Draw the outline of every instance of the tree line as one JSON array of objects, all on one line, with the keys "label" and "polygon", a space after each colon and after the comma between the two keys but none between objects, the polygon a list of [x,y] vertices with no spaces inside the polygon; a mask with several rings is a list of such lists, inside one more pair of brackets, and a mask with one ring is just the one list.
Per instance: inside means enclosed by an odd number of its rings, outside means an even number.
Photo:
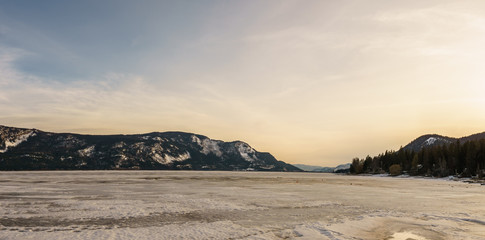
[{"label": "tree line", "polygon": [[354,174],[367,173],[371,174],[386,173],[393,175],[398,175],[402,173],[406,173],[410,175],[416,175],[440,177],[444,177],[452,175],[456,176],[465,177],[477,176],[482,179],[485,173],[485,139],[467,141],[463,143],[457,141],[450,144],[432,146],[423,148],[417,152],[412,150],[401,148],[397,151],[387,151],[374,157],[367,156],[365,159],[353,158],[350,172]]}]

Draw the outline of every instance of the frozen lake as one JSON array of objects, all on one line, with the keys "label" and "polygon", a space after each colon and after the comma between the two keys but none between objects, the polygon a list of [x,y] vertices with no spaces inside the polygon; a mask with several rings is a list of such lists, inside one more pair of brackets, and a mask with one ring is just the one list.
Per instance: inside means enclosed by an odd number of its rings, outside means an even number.
[{"label": "frozen lake", "polygon": [[312,173],[162,171],[58,171],[52,172],[0,172],[0,239],[235,239],[457,239],[485,239],[485,186],[443,180],[354,176]]}]

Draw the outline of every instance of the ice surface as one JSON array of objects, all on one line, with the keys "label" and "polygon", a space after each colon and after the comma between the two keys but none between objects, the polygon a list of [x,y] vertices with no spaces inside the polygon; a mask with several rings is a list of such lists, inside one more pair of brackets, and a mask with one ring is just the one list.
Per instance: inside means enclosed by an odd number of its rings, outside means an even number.
[{"label": "ice surface", "polygon": [[0,172],[0,239],[235,239],[427,239],[485,239],[485,201],[483,197],[485,186],[454,181],[424,179],[351,176],[317,173],[231,172],[193,171],[52,171],[48,172]]},{"label": "ice surface", "polygon": [[410,239],[417,240],[427,240],[426,238],[419,236],[410,232],[398,232],[393,234],[391,240],[406,240]]}]

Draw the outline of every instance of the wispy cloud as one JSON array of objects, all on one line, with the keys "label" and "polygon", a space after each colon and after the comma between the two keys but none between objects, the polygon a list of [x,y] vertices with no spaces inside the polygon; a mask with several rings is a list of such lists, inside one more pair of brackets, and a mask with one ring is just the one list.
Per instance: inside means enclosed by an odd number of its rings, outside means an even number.
[{"label": "wispy cloud", "polygon": [[[79,6],[70,9],[70,4],[55,6],[66,11],[61,21],[51,8],[37,11],[50,3],[32,5],[0,4],[0,123],[56,131],[76,131],[90,133],[128,133],[148,131],[178,130],[195,132],[227,140],[243,139],[287,161],[315,163],[329,159],[349,160],[353,157],[402,145],[402,140],[430,131],[453,135],[450,129],[466,120],[469,134],[483,126],[484,74],[485,13],[480,2],[422,1],[391,2],[385,1],[308,1],[304,4],[296,1],[244,1],[219,4],[186,4],[158,2],[141,6],[134,3],[100,3],[95,8],[86,2],[78,2]],[[361,146],[357,152],[349,152],[343,146]],[[368,135],[386,140],[369,143]],[[450,112],[459,112],[453,119],[446,115]]]},{"label": "wispy cloud", "polygon": [[[155,104],[164,106],[163,111],[176,110],[178,101],[174,101],[172,96],[163,91],[158,91],[148,84],[141,76],[119,73],[108,73],[95,79],[89,79],[72,82],[61,82],[30,75],[22,72],[15,68],[14,62],[23,56],[23,51],[18,49],[9,49],[3,48],[0,60],[0,80],[1,86],[0,90],[2,114],[3,118],[22,116],[26,118],[37,116],[45,117],[43,126],[49,126],[48,121],[58,118],[66,120],[73,125],[90,125],[82,122],[101,121],[106,126],[111,118],[128,118],[140,114],[144,115],[151,112],[143,110],[153,110],[152,114],[157,114],[154,108]],[[103,117],[107,121],[102,121]]]}]

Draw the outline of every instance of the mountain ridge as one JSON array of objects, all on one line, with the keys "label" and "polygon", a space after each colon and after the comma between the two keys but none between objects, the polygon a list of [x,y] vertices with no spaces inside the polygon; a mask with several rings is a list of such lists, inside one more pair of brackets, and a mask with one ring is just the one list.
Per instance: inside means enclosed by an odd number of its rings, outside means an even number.
[{"label": "mountain ridge", "polygon": [[482,179],[485,175],[485,132],[475,134],[459,138],[452,138],[434,134],[428,134],[420,136],[405,146],[396,151],[391,150],[373,157],[368,156],[364,159],[354,158],[349,172],[356,174],[363,173],[377,174],[388,173],[392,175],[398,175],[402,173],[413,175],[444,177],[451,175],[461,177],[473,177],[477,179]]},{"label": "mountain ridge", "polygon": [[310,172],[330,173],[346,173],[349,171],[351,163],[346,163],[345,164],[341,164],[335,167],[327,167],[311,165],[299,164],[292,164],[295,166],[305,171]]},{"label": "mountain ridge", "polygon": [[94,135],[88,134],[45,132],[37,129],[17,128],[0,125],[0,170],[52,170],[56,169],[75,170],[124,169],[211,170],[246,170],[269,171],[302,171],[296,167],[276,159],[270,153],[257,151],[248,144],[239,140],[228,142],[211,139],[203,135],[178,131],[160,132],[154,132],[139,134]]},{"label": "mountain ridge", "polygon": [[416,152],[426,147],[431,147],[433,146],[449,144],[458,141],[462,143],[473,140],[477,140],[485,138],[485,132],[480,132],[482,133],[478,133],[458,138],[450,137],[437,134],[426,134],[419,137],[409,143],[402,148],[405,150],[411,150]]}]

